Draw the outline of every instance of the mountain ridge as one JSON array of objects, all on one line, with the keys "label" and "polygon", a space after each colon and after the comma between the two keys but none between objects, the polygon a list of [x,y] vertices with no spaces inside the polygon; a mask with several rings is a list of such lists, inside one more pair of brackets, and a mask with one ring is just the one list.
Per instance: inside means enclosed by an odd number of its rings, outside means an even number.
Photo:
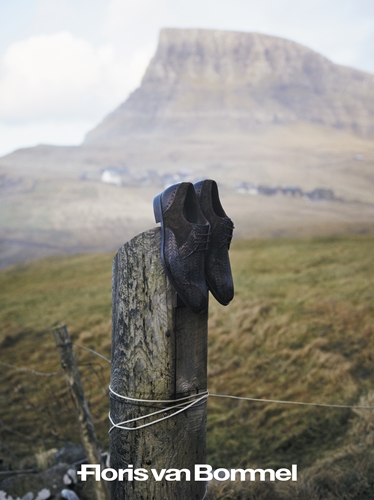
[{"label": "mountain ridge", "polygon": [[203,131],[217,133],[235,130],[244,133],[265,125],[295,123],[299,121],[320,124],[347,130],[368,138],[374,137],[374,77],[368,73],[335,64],[325,57],[306,47],[290,40],[263,34],[214,30],[165,28],[161,30],[158,47],[146,71],[139,88],[134,91],[124,103],[111,113],[96,127],[87,134],[84,144],[102,143],[119,140],[121,136],[135,133],[188,134]]}]

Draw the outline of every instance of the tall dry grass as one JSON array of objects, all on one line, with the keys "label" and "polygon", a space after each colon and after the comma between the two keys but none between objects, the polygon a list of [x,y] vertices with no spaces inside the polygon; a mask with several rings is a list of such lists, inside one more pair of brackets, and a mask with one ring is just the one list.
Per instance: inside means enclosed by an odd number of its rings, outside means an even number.
[{"label": "tall dry grass", "polygon": [[[238,241],[233,244],[231,255],[236,291],[234,302],[225,308],[211,300],[209,326],[209,388],[211,392],[258,398],[344,404],[355,404],[372,390],[374,382],[374,310],[372,302],[374,287],[373,237],[347,237],[309,240]],[[289,467],[293,462],[299,465],[300,479],[296,485],[284,485],[239,483],[212,485],[211,498],[338,498],[338,494],[357,494],[346,498],[364,498],[364,487],[371,484],[372,456],[365,437],[371,433],[372,423],[352,410],[239,401],[211,398],[208,407],[208,462],[214,467]],[[59,362],[49,329],[56,323],[66,322],[74,340],[110,357],[111,255],[90,255],[50,259],[8,269],[0,274],[1,361],[42,371],[59,371]],[[0,370],[0,417],[1,459],[15,462],[30,452],[60,446],[63,442],[79,440],[71,404],[62,378],[38,379],[2,366]],[[75,348],[98,433],[103,443],[107,447],[107,420],[109,365],[88,353]]]}]

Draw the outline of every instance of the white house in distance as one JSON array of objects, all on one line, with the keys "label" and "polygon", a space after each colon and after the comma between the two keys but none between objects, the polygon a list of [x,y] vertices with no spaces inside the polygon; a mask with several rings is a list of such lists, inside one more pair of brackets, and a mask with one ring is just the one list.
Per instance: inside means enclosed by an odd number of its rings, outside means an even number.
[{"label": "white house in distance", "polygon": [[119,186],[123,185],[122,184],[122,182],[121,177],[118,171],[113,169],[108,168],[103,171],[101,175],[101,180],[102,182]]}]

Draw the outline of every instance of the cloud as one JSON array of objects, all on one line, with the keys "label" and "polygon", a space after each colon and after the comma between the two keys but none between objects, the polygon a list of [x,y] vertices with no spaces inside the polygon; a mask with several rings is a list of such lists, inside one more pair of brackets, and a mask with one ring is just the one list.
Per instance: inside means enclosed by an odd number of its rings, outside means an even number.
[{"label": "cloud", "polygon": [[4,122],[15,123],[39,120],[98,120],[112,108],[120,103],[140,81],[150,55],[146,50],[135,52],[125,61],[117,58],[113,45],[107,44],[96,48],[85,39],[76,37],[72,33],[65,31],[53,34],[33,36],[16,42],[8,47],[1,62],[0,77],[0,120]]}]

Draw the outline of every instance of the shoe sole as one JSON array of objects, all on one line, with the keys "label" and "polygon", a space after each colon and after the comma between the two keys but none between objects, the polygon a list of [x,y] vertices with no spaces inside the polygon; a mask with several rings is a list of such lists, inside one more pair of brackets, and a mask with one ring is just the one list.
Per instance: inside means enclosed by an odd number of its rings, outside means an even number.
[{"label": "shoe sole", "polygon": [[160,250],[161,257],[161,261],[165,272],[167,276],[177,293],[179,298],[182,300],[183,304],[195,314],[202,314],[208,311],[205,310],[201,311],[197,311],[192,308],[188,305],[188,301],[185,297],[183,293],[180,292],[180,288],[176,284],[166,264],[164,252],[164,240],[165,242],[164,233],[163,219],[162,200],[162,192],[154,198],[153,203],[154,214],[156,223],[161,223],[161,252]]}]

